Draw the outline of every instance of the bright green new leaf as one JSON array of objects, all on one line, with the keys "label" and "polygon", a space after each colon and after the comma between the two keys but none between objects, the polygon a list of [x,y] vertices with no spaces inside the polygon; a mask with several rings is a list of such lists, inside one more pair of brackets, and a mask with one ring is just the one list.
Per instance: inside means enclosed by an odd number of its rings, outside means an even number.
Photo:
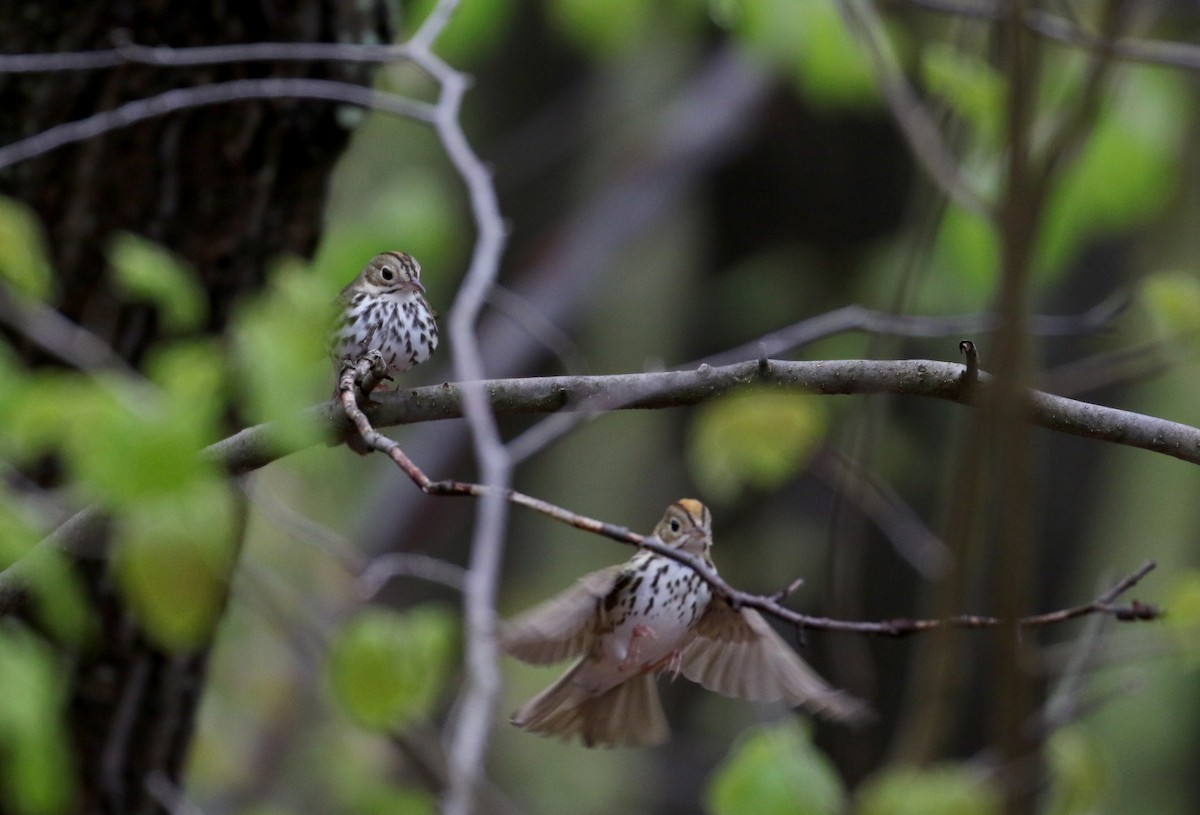
[{"label": "bright green new leaf", "polygon": [[1194,274],[1182,272],[1159,272],[1149,276],[1142,282],[1139,299],[1162,336],[1169,339],[1188,334],[1195,334],[1200,328],[1200,279]]},{"label": "bright green new leaf", "polygon": [[70,758],[63,718],[64,686],[62,674],[51,650],[33,635],[13,624],[0,630],[0,735],[0,796],[4,810],[24,815],[53,815],[67,810],[72,797]]},{"label": "bright green new leaf", "polygon": [[131,296],[149,301],[158,307],[165,325],[172,329],[185,331],[199,327],[206,317],[206,298],[193,270],[182,260],[161,246],[131,233],[118,232],[107,248],[108,260],[115,273],[116,282]]},{"label": "bright green new leaf", "polygon": [[1089,815],[1105,810],[1101,806],[1110,787],[1111,771],[1101,746],[1080,724],[1055,731],[1047,742],[1045,751],[1050,781],[1049,799],[1043,811],[1047,815]]},{"label": "bright green new leaf", "polygon": [[186,491],[147,500],[124,510],[117,520],[115,561],[120,586],[127,601],[137,614],[144,629],[164,648],[184,652],[207,644],[223,608],[236,550],[237,517],[234,499],[227,484],[216,478],[191,485]]},{"label": "bright green new leaf", "polygon": [[31,209],[24,204],[12,198],[0,196],[0,284],[26,297],[38,300],[46,300],[50,294],[52,282],[52,268],[48,258],[43,229],[38,219]]},{"label": "bright green new leaf", "polygon": [[339,635],[333,647],[330,670],[333,690],[342,707],[362,726],[387,731],[403,727],[410,722],[429,713],[441,692],[450,670],[456,637],[455,617],[446,610],[435,606],[423,606],[403,613],[377,608],[368,609],[349,622]]},{"label": "bright green new leaf", "polygon": [[885,770],[868,780],[860,789],[856,796],[855,815],[1000,815],[1002,809],[1001,794],[980,771],[967,765],[948,763],[925,768],[901,767]]},{"label": "bright green new leaf", "polygon": [[843,812],[845,804],[845,789],[831,761],[812,744],[807,729],[794,720],[778,724],[754,728],[748,731],[739,739],[710,779],[705,796],[705,809],[713,815],[832,815]]},{"label": "bright green new leaf", "polygon": [[816,397],[786,393],[769,388],[745,389],[706,403],[697,410],[691,429],[688,454],[694,477],[704,492],[719,500],[732,500],[746,487],[768,490],[778,487],[801,471],[827,431],[826,402]]},{"label": "bright green new leaf", "polygon": [[301,446],[319,441],[319,428],[301,413],[302,409],[330,396],[334,387],[335,375],[329,360],[328,344],[332,329],[336,294],[304,265],[288,263],[275,270],[264,293],[238,310],[232,326],[238,374],[238,392],[242,395],[248,418],[255,422],[275,421],[281,443],[287,446]]}]

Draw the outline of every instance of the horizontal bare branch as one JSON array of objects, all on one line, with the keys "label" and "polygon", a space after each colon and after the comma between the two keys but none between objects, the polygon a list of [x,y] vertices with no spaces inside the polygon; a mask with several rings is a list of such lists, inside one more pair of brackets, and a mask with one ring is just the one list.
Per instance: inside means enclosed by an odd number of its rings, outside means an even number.
[{"label": "horizontal bare branch", "polygon": [[[491,409],[498,414],[547,413],[563,410],[657,409],[692,405],[749,385],[772,385],[815,394],[858,395],[879,393],[936,398],[970,405],[977,389],[963,386],[964,365],[930,360],[860,360],[784,361],[762,360],[717,367],[703,365],[695,370],[597,376],[569,376],[488,380],[482,384]],[[1029,420],[1035,424],[1059,432],[1145,449],[1200,465],[1200,429],[1159,418],[1034,391],[1029,394]],[[462,417],[461,389],[457,383],[444,384],[375,395],[378,405],[367,411],[373,428]],[[246,429],[209,447],[207,453],[231,472],[242,473],[257,469],[293,451],[279,447],[272,425],[264,424]],[[333,436],[343,437],[354,430],[342,412],[327,402],[307,411],[316,428]],[[980,372],[978,387],[986,387],[991,378]]]}]

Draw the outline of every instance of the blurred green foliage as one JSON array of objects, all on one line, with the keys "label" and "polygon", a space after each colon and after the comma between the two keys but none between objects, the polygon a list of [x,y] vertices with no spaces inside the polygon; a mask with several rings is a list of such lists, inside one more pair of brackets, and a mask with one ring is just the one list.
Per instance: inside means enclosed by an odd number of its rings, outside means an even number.
[{"label": "blurred green foliage", "polygon": [[828,423],[828,400],[766,388],[751,388],[705,402],[695,412],[689,439],[688,457],[694,477],[705,493],[718,501],[732,501],[746,488],[768,491],[777,488],[801,472],[825,436]]},{"label": "blurred green foliage", "polygon": [[1149,315],[1157,334],[1162,340],[1172,342],[1190,336],[1194,337],[1200,329],[1200,277],[1194,272],[1169,271],[1150,274],[1141,282],[1139,302]]},{"label": "blurred green foliage", "polygon": [[193,272],[184,261],[157,244],[131,233],[119,232],[112,238],[108,247],[108,260],[114,272],[114,281],[134,300],[145,300],[157,306],[164,323],[169,329],[180,331],[198,328],[205,319],[206,306],[203,292]]},{"label": "blurred green foliage", "polygon": [[1045,815],[1084,815],[1104,811],[1111,788],[1112,766],[1098,739],[1082,724],[1057,729],[1047,741],[1045,751],[1050,784],[1049,795],[1044,808]]},{"label": "blurred green foliage", "polygon": [[0,196],[0,284],[18,295],[38,300],[47,300],[52,288],[52,271],[46,250],[43,230],[35,215],[25,204],[8,197]]},{"label": "blurred green foliage", "polygon": [[1192,569],[1176,575],[1162,603],[1170,611],[1165,621],[1167,630],[1183,664],[1193,671],[1200,666],[1200,569]]},{"label": "blurred green foliage", "polygon": [[971,126],[977,144],[989,151],[997,151],[1002,147],[1001,133],[1007,86],[1003,77],[981,53],[965,50],[945,42],[935,41],[921,48],[919,65],[922,79],[931,94],[942,99]]},{"label": "blurred green foliage", "polygon": [[115,567],[124,596],[149,635],[168,650],[185,651],[207,645],[223,610],[238,544],[236,513],[230,486],[217,479],[195,483],[174,494],[149,498],[129,507],[118,516],[116,527],[117,547],[114,554]]},{"label": "blurred green foliage", "polygon": [[257,423],[273,421],[280,444],[301,447],[320,441],[319,430],[301,412],[304,407],[332,396],[335,373],[330,365],[329,336],[335,315],[334,292],[304,264],[286,260],[272,271],[265,292],[240,306],[231,331],[237,370],[237,386],[249,420]]},{"label": "blurred green foliage", "polygon": [[1160,68],[1126,67],[1117,74],[1116,81],[1104,98],[1096,121],[1089,128],[1080,153],[1072,157],[1052,190],[1040,247],[1039,260],[1041,268],[1059,276],[1084,242],[1102,233],[1121,233],[1156,216],[1169,201],[1178,184],[1177,159],[1184,144],[1189,122],[1187,101],[1190,92],[1183,79]]},{"label": "blurred green foliage", "polygon": [[846,796],[842,782],[830,759],[813,745],[807,728],[795,721],[752,728],[741,735],[722,764],[712,774],[705,794],[706,810],[714,815],[836,815],[844,810]]},{"label": "blurred green foliage", "polygon": [[[488,2],[472,2],[460,3],[436,43],[436,52],[451,64],[460,68],[469,68],[494,53],[503,40],[503,36],[514,12],[515,0],[488,0]],[[436,4],[437,0],[414,0],[409,6],[398,41],[405,40],[414,33]]]},{"label": "blurred green foliage", "polygon": [[736,39],[750,53],[765,59],[793,81],[799,92],[817,108],[829,111],[875,108],[880,101],[870,63],[847,30],[837,3],[832,0],[809,0],[799,3],[789,0],[731,0],[719,4],[720,17],[729,25]]},{"label": "blurred green foliage", "polygon": [[358,614],[340,632],[331,650],[330,675],[333,690],[342,707],[362,726],[387,732],[404,727],[416,719],[428,716],[443,690],[453,662],[452,658],[457,640],[456,616],[445,608],[424,605],[402,613],[382,608],[369,608]]},{"label": "blurred green foliage", "polygon": [[0,793],[8,811],[23,815],[49,815],[68,811],[73,792],[65,717],[65,689],[56,655],[47,645],[18,625],[7,625],[0,630],[0,719]]},{"label": "blurred green foliage", "polygon": [[957,764],[941,764],[923,768],[900,766],[885,770],[867,780],[857,792],[853,809],[854,815],[998,815],[1003,811],[999,791],[987,779],[978,768]]}]

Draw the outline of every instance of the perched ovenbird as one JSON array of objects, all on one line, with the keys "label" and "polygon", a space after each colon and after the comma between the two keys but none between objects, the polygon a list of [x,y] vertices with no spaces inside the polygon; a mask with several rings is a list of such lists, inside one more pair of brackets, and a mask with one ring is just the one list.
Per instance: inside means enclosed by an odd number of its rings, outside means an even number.
[{"label": "perched ovenbird", "polygon": [[[385,252],[374,257],[338,296],[338,313],[330,346],[335,372],[339,373],[347,359],[355,359],[372,350],[379,350],[389,372],[401,373],[428,359],[437,346],[439,338],[435,312],[425,298],[425,289],[420,280],[420,265],[410,255],[400,252]],[[347,443],[352,450],[361,454],[369,452],[367,445],[358,436],[351,436]]]},{"label": "perched ovenbird", "polygon": [[373,257],[353,281],[340,292],[337,303],[340,309],[331,345],[331,352],[335,366],[340,367],[345,359],[359,357],[371,350],[379,349],[390,372],[401,373],[428,359],[439,343],[435,314],[425,297],[425,289],[420,280],[421,266],[410,255],[400,252],[386,252]]},{"label": "perched ovenbird", "polygon": [[[571,588],[505,624],[500,633],[500,646],[509,654],[532,664],[547,664],[575,656],[581,659],[553,684],[522,706],[512,717],[513,724],[536,733],[569,738],[578,734],[586,746],[639,746],[663,743],[670,736],[654,679],[659,672],[679,673],[711,690],[732,697],[758,701],[779,701],[802,706],[835,720],[853,721],[869,714],[864,703],[827,685],[753,609],[732,609],[691,567],[643,548],[629,562],[589,574]],[[663,543],[693,554],[711,566],[711,515],[705,506],[694,499],[684,499],[671,504],[652,534]]]}]

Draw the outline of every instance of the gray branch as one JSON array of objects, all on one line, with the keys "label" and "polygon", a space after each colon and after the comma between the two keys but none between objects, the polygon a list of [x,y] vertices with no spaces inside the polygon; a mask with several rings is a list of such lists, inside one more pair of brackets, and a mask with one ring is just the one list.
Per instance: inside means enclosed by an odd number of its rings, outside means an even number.
[{"label": "gray branch", "polygon": [[[927,360],[873,360],[769,361],[744,362],[720,367],[701,366],[695,370],[596,376],[570,376],[485,380],[482,386],[490,407],[497,414],[549,413],[564,410],[661,409],[695,404],[751,384],[770,385],[823,395],[860,395],[878,393],[934,398],[971,405],[977,390],[962,384],[963,364]],[[1163,419],[1032,390],[1029,395],[1029,421],[1050,430],[1143,449],[1200,464],[1200,429]],[[367,411],[375,428],[463,417],[461,385],[445,384],[376,395],[379,405]],[[272,424],[250,427],[207,448],[207,454],[234,474],[252,471],[295,451],[279,447]],[[345,417],[327,402],[307,410],[314,425],[334,437],[354,432]],[[978,387],[987,387],[991,377],[980,372]]]}]

